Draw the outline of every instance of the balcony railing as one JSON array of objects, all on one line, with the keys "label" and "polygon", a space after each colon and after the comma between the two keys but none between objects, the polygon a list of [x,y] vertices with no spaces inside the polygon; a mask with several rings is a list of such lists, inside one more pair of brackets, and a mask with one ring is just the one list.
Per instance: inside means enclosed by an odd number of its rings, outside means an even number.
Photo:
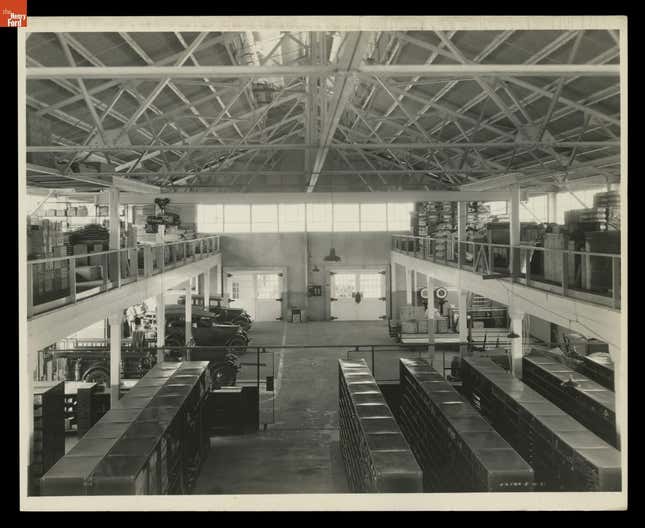
[{"label": "balcony railing", "polygon": [[392,250],[420,259],[481,274],[486,279],[506,279],[534,288],[619,309],[621,305],[620,293],[621,255],[617,254],[545,248],[528,245],[519,245],[515,246],[482,242],[462,241],[452,238],[419,237],[402,235],[392,235]]},{"label": "balcony railing", "polygon": [[27,261],[27,287],[28,317],[43,313],[120,287],[191,263],[216,254],[220,247],[219,236],[210,236],[197,239],[119,249],[78,255],[33,260]]}]

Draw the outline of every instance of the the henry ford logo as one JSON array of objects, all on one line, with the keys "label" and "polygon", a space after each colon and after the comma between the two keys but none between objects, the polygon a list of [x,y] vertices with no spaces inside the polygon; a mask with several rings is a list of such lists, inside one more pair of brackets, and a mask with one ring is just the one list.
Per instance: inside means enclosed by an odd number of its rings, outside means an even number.
[{"label": "the henry ford logo", "polygon": [[0,0],[0,6],[1,10],[0,15],[0,27],[25,27],[27,24],[27,19],[26,0]]}]

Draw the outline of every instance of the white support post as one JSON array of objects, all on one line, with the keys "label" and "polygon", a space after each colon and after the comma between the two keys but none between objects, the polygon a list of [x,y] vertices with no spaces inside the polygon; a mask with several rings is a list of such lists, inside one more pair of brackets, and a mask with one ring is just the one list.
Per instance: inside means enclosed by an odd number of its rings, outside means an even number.
[{"label": "white support post", "polygon": [[513,278],[519,273],[520,269],[519,264],[520,260],[519,249],[515,248],[520,244],[520,186],[516,184],[510,187],[511,195],[511,199],[509,200],[510,236],[510,244],[511,248],[510,255],[510,271]]},{"label": "white support post", "polygon": [[[458,325],[459,339],[461,343],[465,343],[468,338],[468,326],[467,313],[468,291],[460,288],[458,290],[458,304],[459,316]],[[468,350],[466,345],[460,345],[461,356],[463,357],[468,355]]]},{"label": "white support post", "polygon": [[210,270],[209,270],[201,274],[202,291],[200,292],[203,297],[204,301],[204,307],[207,311],[209,308],[210,299],[211,293],[211,277]]},{"label": "white support post", "polygon": [[551,192],[547,194],[547,223],[557,223],[557,192]]},{"label": "white support post", "polygon": [[163,347],[165,346],[165,295],[163,292],[156,296],[156,313],[157,335],[157,363],[162,363],[164,359]]},{"label": "white support post", "polygon": [[122,326],[123,314],[119,312],[108,315],[108,319],[110,327],[110,381],[111,407],[115,406],[119,399],[120,384],[121,378],[121,354]]},{"label": "white support post", "polygon": [[[428,331],[428,349],[427,349],[430,366],[433,366],[435,347],[435,331],[434,308],[434,285],[433,280],[429,275],[427,280],[428,298],[427,308],[426,312]],[[444,376],[444,371],[440,371],[441,375]],[[443,364],[442,368],[446,366]]]},{"label": "white support post", "polygon": [[522,378],[522,368],[523,346],[524,339],[523,332],[523,323],[524,313],[520,312],[512,311],[510,315],[511,319],[511,331],[520,337],[511,339],[511,370],[514,376],[520,379]]},{"label": "white support post", "polygon": [[189,279],[185,284],[185,344],[188,345],[190,344],[192,337],[192,297],[191,282]]},{"label": "white support post", "polygon": [[[109,250],[116,250],[120,249],[120,219],[119,215],[120,203],[120,191],[114,187],[108,190],[109,196]],[[108,260],[108,270],[103,270],[103,274],[107,273],[114,286],[118,287],[120,283],[120,254],[113,254]]]},{"label": "white support post", "polygon": [[467,225],[467,209],[468,203],[466,202],[460,201],[457,202],[458,218],[458,248],[457,246],[458,254],[458,265],[460,269],[465,262],[465,257],[467,233],[466,229]]},{"label": "white support post", "polygon": [[414,306],[418,305],[417,304],[416,279],[416,272],[414,269],[410,270],[410,280],[409,278],[410,288],[411,304]]}]

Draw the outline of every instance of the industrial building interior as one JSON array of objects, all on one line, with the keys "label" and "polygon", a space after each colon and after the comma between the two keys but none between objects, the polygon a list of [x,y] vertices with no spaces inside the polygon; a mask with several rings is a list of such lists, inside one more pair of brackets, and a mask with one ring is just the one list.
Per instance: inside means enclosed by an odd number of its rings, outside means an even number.
[{"label": "industrial building interior", "polygon": [[421,493],[430,509],[436,493],[513,492],[625,492],[625,361],[621,224],[626,174],[621,169],[621,67],[623,25],[602,28],[477,30],[297,31],[279,27],[258,31],[45,31],[35,23],[23,32],[26,180],[20,215],[26,353],[21,369],[27,396],[20,415],[29,432],[23,443],[24,492],[30,501],[63,496]]}]

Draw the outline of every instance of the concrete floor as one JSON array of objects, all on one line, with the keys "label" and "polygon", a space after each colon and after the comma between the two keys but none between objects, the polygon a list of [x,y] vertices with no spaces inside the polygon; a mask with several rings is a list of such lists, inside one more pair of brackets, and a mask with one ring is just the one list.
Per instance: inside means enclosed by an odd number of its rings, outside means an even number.
[{"label": "concrete floor", "polygon": [[350,347],[326,348],[335,345],[364,344],[392,345],[385,322],[312,322],[299,324],[279,323],[255,323],[250,333],[251,345],[319,345],[324,348],[275,349],[276,390],[275,407],[275,422],[265,431],[250,435],[212,438],[210,454],[203,467],[195,488],[194,494],[295,493],[339,493],[348,492],[341,455],[338,446],[338,415],[337,359],[346,357]]}]

